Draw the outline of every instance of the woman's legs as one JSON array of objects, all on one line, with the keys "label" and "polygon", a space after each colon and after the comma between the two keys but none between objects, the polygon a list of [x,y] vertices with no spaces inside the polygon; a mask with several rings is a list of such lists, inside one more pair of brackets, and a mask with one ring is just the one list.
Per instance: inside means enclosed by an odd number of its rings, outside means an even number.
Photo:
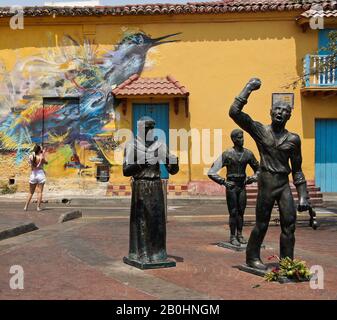
[{"label": "woman's legs", "polygon": [[37,203],[37,211],[41,211],[42,210],[40,206],[41,206],[43,192],[44,184],[43,182],[42,184],[38,184],[37,187],[38,196]]},{"label": "woman's legs", "polygon": [[25,205],[24,210],[27,211],[29,205],[31,200],[36,188],[37,184],[30,184],[30,191]]}]

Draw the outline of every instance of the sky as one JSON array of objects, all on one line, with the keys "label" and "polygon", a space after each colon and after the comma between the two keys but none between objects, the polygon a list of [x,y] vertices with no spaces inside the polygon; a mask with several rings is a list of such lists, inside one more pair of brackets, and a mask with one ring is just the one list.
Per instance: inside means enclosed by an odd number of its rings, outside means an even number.
[{"label": "sky", "polygon": [[[135,4],[156,3],[174,3],[199,2],[207,2],[207,0],[102,0],[100,1],[102,5],[114,5]],[[50,2],[53,0],[10,0],[0,0],[0,6],[11,6],[15,5],[28,6],[42,5],[46,2]],[[78,0],[63,0],[66,1],[80,1]],[[59,0],[55,0],[53,1],[57,1]]]}]

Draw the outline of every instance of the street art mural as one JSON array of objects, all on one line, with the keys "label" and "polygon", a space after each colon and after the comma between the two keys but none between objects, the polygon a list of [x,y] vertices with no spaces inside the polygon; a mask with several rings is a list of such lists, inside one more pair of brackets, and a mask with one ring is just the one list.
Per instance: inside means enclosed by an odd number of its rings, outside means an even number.
[{"label": "street art mural", "polygon": [[119,115],[114,111],[117,103],[111,93],[112,89],[126,80],[133,74],[140,74],[143,70],[149,49],[162,44],[178,41],[170,38],[178,34],[167,35],[157,38],[152,38],[143,32],[129,32],[123,36],[117,44],[103,54],[98,45],[86,39],[81,43],[69,35],[65,35],[59,46],[46,48],[41,54],[23,58],[18,61],[11,70],[7,70],[4,63],[0,63],[0,154],[5,155],[10,155],[16,165],[20,165],[26,158],[32,147],[36,143],[42,144],[47,147],[49,155],[49,164],[47,169],[51,172],[69,168],[78,169],[81,174],[96,163],[111,165],[113,161],[109,157],[110,152],[118,147],[118,142],[114,140],[113,132],[118,128]]}]

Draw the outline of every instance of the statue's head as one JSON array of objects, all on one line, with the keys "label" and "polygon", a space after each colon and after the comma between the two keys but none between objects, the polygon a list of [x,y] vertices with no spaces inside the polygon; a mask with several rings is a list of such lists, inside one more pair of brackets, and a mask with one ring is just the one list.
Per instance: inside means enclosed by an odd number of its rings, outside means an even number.
[{"label": "statue's head", "polygon": [[242,147],[243,147],[244,143],[244,139],[243,132],[241,129],[234,129],[231,133],[231,138],[235,146]]},{"label": "statue's head", "polygon": [[155,122],[151,117],[147,116],[143,116],[137,121],[138,135],[139,136],[145,141],[154,141],[154,134]]},{"label": "statue's head", "polygon": [[270,113],[272,122],[272,123],[278,125],[284,126],[289,119],[290,119],[292,110],[291,106],[285,102],[279,101],[272,106]]}]

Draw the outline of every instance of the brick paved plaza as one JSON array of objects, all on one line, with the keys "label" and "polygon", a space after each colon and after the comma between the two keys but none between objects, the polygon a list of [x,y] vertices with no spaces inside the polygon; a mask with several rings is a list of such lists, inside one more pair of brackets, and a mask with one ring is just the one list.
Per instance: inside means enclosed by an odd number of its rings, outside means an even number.
[{"label": "brick paved plaza", "polygon": [[[307,261],[308,265],[321,265],[324,269],[324,290],[312,290],[308,283],[293,283],[289,284],[267,283],[262,278],[240,271],[235,267],[244,262],[246,252],[235,252],[218,247],[215,243],[228,238],[228,215],[225,205],[196,202],[192,205],[169,205],[167,232],[167,245],[169,256],[177,262],[176,268],[141,271],[124,264],[121,260],[128,251],[129,204],[92,201],[75,201],[68,205],[53,203],[45,204],[45,210],[38,214],[33,204],[27,213],[22,211],[23,203],[0,201],[0,228],[2,229],[32,221],[38,226],[39,230],[0,241],[0,299],[171,299],[337,299],[337,214],[333,207],[318,209],[318,216],[321,226],[316,232],[308,226],[308,213],[299,214],[296,235],[296,257]],[[262,252],[265,262],[268,256],[278,253],[280,226],[272,221],[265,242],[267,249]],[[9,270],[12,265],[21,265],[24,270],[24,290],[12,290],[9,286],[10,275]],[[60,214],[79,209],[83,214],[82,218],[62,223],[57,223]],[[248,237],[254,221],[254,209],[247,209],[244,233]],[[272,219],[277,217],[276,210]]]}]

